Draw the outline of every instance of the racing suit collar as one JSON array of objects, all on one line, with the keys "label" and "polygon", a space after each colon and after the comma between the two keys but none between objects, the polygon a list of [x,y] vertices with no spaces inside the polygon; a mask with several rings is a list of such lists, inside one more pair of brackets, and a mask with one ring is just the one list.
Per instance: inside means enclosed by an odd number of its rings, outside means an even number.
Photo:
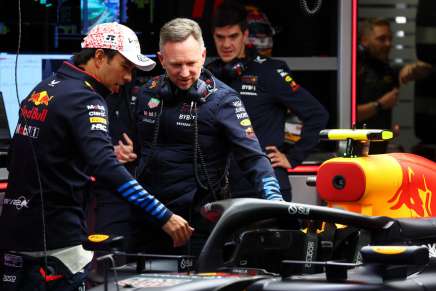
[{"label": "racing suit collar", "polygon": [[97,77],[68,62],[65,61],[62,65],[58,71],[60,73],[70,77],[73,78],[85,81],[91,84],[93,90],[95,91],[103,97],[107,97],[111,92],[110,90],[99,81]]}]

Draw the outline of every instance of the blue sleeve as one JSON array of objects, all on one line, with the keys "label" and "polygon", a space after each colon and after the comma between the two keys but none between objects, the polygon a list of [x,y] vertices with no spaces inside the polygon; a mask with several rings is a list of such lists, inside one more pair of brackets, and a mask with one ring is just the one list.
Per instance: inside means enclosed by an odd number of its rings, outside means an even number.
[{"label": "blue sleeve", "polygon": [[241,169],[247,178],[264,199],[271,200],[283,200],[278,181],[275,176],[268,157],[262,152],[257,138],[254,133],[249,117],[242,102],[237,96],[235,92],[230,92],[223,100],[218,109],[217,116],[218,120],[224,128],[227,137],[231,143],[233,155]]},{"label": "blue sleeve", "polygon": [[116,158],[108,131],[107,107],[103,100],[97,96],[91,94],[87,96],[81,96],[80,100],[76,101],[67,112],[73,116],[68,119],[72,121],[71,127],[77,143],[78,151],[85,157],[85,161],[90,167],[89,172],[104,184],[116,189],[119,194],[128,201],[144,209],[151,219],[161,225],[165,224],[172,214],[171,211],[139,185],[137,181],[133,178],[123,165],[120,164]]},{"label": "blue sleeve", "polygon": [[329,114],[316,98],[309,92],[298,84],[293,78],[287,65],[283,63],[279,66],[277,66],[268,81],[269,87],[275,90],[273,94],[277,102],[285,106],[289,109],[303,122],[303,126],[301,134],[301,138],[295,145],[289,157],[290,162],[293,167],[301,163],[306,158],[309,153],[319,142],[319,132],[327,126]]}]

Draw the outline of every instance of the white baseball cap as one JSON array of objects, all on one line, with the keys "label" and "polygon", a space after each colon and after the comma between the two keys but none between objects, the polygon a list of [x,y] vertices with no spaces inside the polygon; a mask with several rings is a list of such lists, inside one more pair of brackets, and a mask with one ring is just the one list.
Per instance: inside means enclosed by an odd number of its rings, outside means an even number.
[{"label": "white baseball cap", "polygon": [[81,48],[104,48],[116,50],[122,55],[134,64],[141,70],[146,71],[150,71],[155,67],[156,63],[141,53],[140,45],[137,37],[134,31],[127,27],[127,26],[114,22],[112,23],[104,23],[94,26],[88,33],[81,44]]}]

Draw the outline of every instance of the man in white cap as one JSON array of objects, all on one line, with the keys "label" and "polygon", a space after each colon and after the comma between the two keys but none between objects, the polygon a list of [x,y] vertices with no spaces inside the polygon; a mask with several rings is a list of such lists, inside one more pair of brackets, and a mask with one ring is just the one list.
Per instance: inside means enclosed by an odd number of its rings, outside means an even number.
[{"label": "man in white cap", "polygon": [[[4,253],[0,259],[1,290],[84,290],[84,280],[86,276],[86,267],[92,259],[92,253],[83,249],[82,243],[87,237],[84,208],[88,188],[93,177],[109,186],[128,201],[143,209],[148,219],[161,226],[171,237],[175,246],[183,245],[190,237],[193,230],[183,218],[174,214],[144,189],[138,183],[118,161],[108,133],[107,107],[104,97],[126,83],[131,81],[133,69],[151,70],[156,63],[141,54],[138,40],[134,32],[125,26],[115,23],[106,23],[94,27],[85,38],[82,44],[82,50],[73,56],[73,64],[65,62],[55,74],[37,85],[21,104],[18,123],[11,145],[8,188],[3,203],[3,211],[0,217],[0,227],[4,234],[0,238],[0,251]],[[116,149],[119,158],[126,151],[121,148]]]}]

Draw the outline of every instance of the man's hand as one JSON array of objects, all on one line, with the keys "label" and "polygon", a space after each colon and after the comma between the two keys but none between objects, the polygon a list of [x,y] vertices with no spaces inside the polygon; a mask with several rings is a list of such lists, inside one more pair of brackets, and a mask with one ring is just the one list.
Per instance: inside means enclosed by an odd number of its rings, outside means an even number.
[{"label": "man's hand", "polygon": [[383,109],[389,109],[393,108],[396,104],[398,100],[399,94],[399,89],[397,88],[395,88],[388,92],[380,98],[379,97],[378,101]]},{"label": "man's hand", "polygon": [[173,240],[173,247],[179,247],[184,245],[188,241],[192,234],[194,230],[188,223],[185,219],[180,216],[173,214],[170,218],[162,228]]},{"label": "man's hand", "polygon": [[292,168],[292,167],[287,158],[286,155],[279,151],[276,146],[268,146],[267,145],[266,150],[268,154],[267,155],[271,161],[272,165],[273,168],[277,167],[288,168]]},{"label": "man's hand", "polygon": [[118,141],[118,145],[114,146],[114,151],[117,158],[119,162],[124,163],[130,162],[135,160],[137,157],[133,150],[133,143],[126,133],[123,133],[123,138],[125,143],[121,140]]},{"label": "man's hand", "polygon": [[429,64],[418,60],[416,63],[411,64],[407,64],[400,70],[399,79],[399,80],[401,84],[405,84],[411,81],[413,81],[417,79],[423,78],[428,75],[431,71],[433,66]]}]

